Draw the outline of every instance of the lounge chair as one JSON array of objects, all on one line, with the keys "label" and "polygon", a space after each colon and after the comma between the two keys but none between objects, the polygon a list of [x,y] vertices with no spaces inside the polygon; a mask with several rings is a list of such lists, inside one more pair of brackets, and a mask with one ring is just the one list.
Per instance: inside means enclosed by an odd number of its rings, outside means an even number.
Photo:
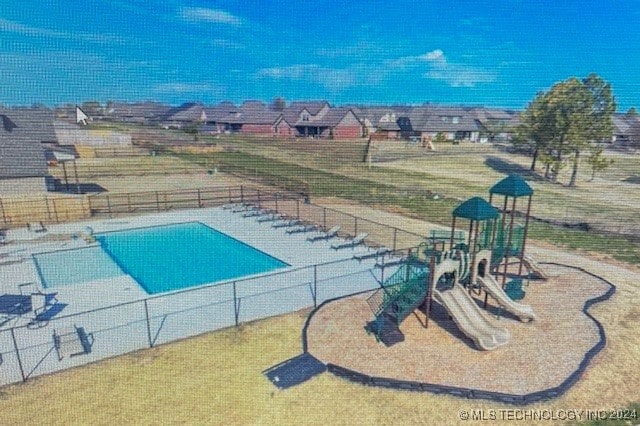
[{"label": "lounge chair", "polygon": [[334,249],[352,248],[364,243],[365,239],[368,235],[368,233],[361,233],[352,239],[339,243],[333,244],[331,247]]},{"label": "lounge chair", "polygon": [[272,224],[273,229],[274,228],[291,227],[299,225],[303,222],[297,219],[291,219],[289,220],[284,220],[278,221]]},{"label": "lounge chair", "polygon": [[312,242],[322,240],[327,240],[333,238],[337,236],[339,231],[341,227],[337,225],[332,228],[326,232],[322,232],[316,235],[311,236],[307,238],[307,242],[308,241]]},{"label": "lounge chair", "polygon": [[372,258],[377,258],[381,256],[383,256],[391,252],[391,250],[386,247],[381,247],[374,251],[361,254],[355,254],[352,258],[359,261]]},{"label": "lounge chair", "polygon": [[58,301],[55,296],[58,293],[53,293],[47,294],[39,292],[31,294],[31,310],[32,318],[27,327],[40,327],[46,325],[52,318],[63,310],[67,305]]},{"label": "lounge chair", "polygon": [[314,225],[299,225],[286,230],[286,233],[290,234],[297,233],[301,233],[310,232],[318,229],[318,226]]},{"label": "lounge chair", "polygon": [[263,209],[256,207],[255,208],[248,211],[242,214],[243,217],[252,217],[263,216],[268,214],[272,214],[270,210]]},{"label": "lounge chair", "polygon": [[222,206],[222,209],[228,210],[232,210],[238,208],[245,207],[248,205],[245,203],[229,203],[231,204],[226,204]]},{"label": "lounge chair", "polygon": [[72,357],[91,353],[92,348],[94,341],[94,337],[92,333],[87,333],[83,327],[74,326],[72,327],[54,330],[53,335],[54,344],[59,360],[61,360],[65,357]]},{"label": "lounge chair", "polygon": [[258,207],[247,203],[243,203],[235,207],[230,210],[234,213],[247,212],[253,210],[258,209]]},{"label": "lounge chair", "polygon": [[282,214],[276,213],[271,213],[266,215],[257,218],[257,222],[261,223],[268,222],[272,222],[282,220],[284,216]]},{"label": "lounge chair", "polygon": [[32,222],[27,225],[27,227],[30,231],[38,233],[42,233],[47,231],[47,229],[41,221],[37,221],[39,222]]}]

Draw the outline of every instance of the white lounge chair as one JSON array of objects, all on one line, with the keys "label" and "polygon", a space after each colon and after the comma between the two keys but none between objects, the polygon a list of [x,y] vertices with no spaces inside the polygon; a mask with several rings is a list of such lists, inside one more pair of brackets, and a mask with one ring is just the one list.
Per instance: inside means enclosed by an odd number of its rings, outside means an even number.
[{"label": "white lounge chair", "polygon": [[48,230],[47,229],[41,221],[37,221],[39,222],[32,222],[27,225],[28,229],[33,232],[40,233],[46,232]]},{"label": "white lounge chair", "polygon": [[258,209],[258,207],[247,203],[242,203],[236,207],[231,209],[232,212],[237,213],[245,212]]},{"label": "white lounge chair", "polygon": [[370,252],[359,254],[354,254],[353,259],[359,260],[359,261],[372,258],[377,258],[381,256],[383,256],[391,252],[392,251],[388,248],[386,247],[382,247]]},{"label": "white lounge chair", "polygon": [[270,213],[270,211],[256,207],[242,214],[243,217],[251,217],[262,216]]},{"label": "white lounge chair", "polygon": [[364,243],[365,239],[368,235],[368,233],[361,233],[352,239],[339,243],[333,244],[331,247],[334,249],[352,248]]},{"label": "white lounge chair", "polygon": [[314,225],[299,225],[286,230],[286,233],[290,234],[297,233],[301,233],[310,232],[318,229],[318,226]]},{"label": "white lounge chair", "polygon": [[303,222],[297,219],[291,219],[289,220],[283,220],[275,222],[272,225],[273,228],[291,227],[299,225]]},{"label": "white lounge chair", "polygon": [[283,217],[283,215],[278,213],[268,213],[268,214],[261,216],[257,217],[257,222],[261,223],[281,220]]},{"label": "white lounge chair", "polygon": [[341,227],[337,225],[332,228],[326,232],[322,232],[316,235],[311,236],[307,238],[307,242],[308,241],[312,242],[322,240],[327,240],[333,238],[337,236],[339,231]]}]

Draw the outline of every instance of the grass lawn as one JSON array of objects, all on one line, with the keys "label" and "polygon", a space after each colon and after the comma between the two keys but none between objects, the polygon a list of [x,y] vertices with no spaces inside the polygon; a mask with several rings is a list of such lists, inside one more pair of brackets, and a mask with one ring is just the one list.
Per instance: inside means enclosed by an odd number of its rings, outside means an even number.
[{"label": "grass lawn", "polygon": [[[412,217],[446,225],[450,223],[452,209],[462,200],[474,195],[488,196],[488,189],[508,172],[525,169],[527,157],[515,156],[516,160],[487,146],[473,147],[470,153],[459,155],[451,154],[456,147],[448,147],[449,152],[428,156],[411,153],[415,158],[379,163],[370,168],[361,161],[364,150],[364,143],[345,144],[335,141],[294,142],[272,141],[259,142],[232,139],[234,150],[205,155],[182,155],[185,159],[202,164],[215,164],[222,170],[255,177],[283,186],[305,183],[313,196],[331,196],[349,199],[368,205],[400,212]],[[640,228],[640,195],[632,194],[625,197],[628,184],[619,184],[613,179],[603,179],[597,192],[589,183],[581,182],[580,188],[572,189],[541,181],[534,181],[534,216],[572,222],[603,223],[614,231],[630,226]],[[638,243],[624,237],[608,236],[551,226],[543,223],[532,223],[530,237],[569,248],[600,252],[622,261],[633,263],[640,263],[640,247]],[[389,148],[398,151],[406,148],[398,146]],[[387,152],[387,156],[394,158],[395,154]],[[336,152],[335,159],[328,154]],[[525,209],[523,201],[520,208]]]}]

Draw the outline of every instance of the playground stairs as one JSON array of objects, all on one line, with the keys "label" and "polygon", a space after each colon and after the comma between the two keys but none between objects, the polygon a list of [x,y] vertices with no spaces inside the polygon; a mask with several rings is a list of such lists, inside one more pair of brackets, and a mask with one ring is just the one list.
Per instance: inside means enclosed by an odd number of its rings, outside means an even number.
[{"label": "playground stairs", "polygon": [[367,301],[375,317],[365,328],[368,332],[375,334],[377,340],[389,346],[404,340],[403,336],[398,327],[412,312],[422,304],[426,295],[428,270],[424,264],[411,262],[403,265],[390,277],[386,280],[382,287],[370,296]]}]

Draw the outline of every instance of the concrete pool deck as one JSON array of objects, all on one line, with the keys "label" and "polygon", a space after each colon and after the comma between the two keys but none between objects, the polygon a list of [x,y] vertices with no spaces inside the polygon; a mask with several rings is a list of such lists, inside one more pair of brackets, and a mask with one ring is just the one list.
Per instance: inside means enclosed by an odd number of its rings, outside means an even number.
[{"label": "concrete pool deck", "polygon": [[[48,323],[37,329],[26,327],[30,320],[30,315],[19,316],[0,327],[0,351],[5,361],[0,369],[5,370],[8,364],[14,364],[13,372],[5,376],[4,383],[21,380],[21,376],[30,377],[64,368],[244,322],[290,312],[316,305],[328,299],[377,288],[384,272],[375,266],[376,257],[360,260],[353,259],[353,255],[371,253],[373,249],[364,245],[336,250],[330,246],[341,239],[311,242],[306,239],[315,232],[288,234],[285,228],[273,228],[271,222],[258,222],[256,217],[249,217],[220,208],[207,208],[151,214],[142,216],[97,220],[49,226],[47,231],[38,233],[24,229],[11,230],[6,237],[10,243],[0,248],[0,294],[18,294],[20,284],[32,282],[44,293],[57,292],[56,298],[67,305],[61,313]],[[97,245],[84,237],[90,234],[195,221],[203,223],[291,265],[274,272],[154,295],[147,294],[135,280],[127,275],[48,288],[43,287],[33,256],[39,253],[64,251],[72,263],[74,250]],[[70,358],[60,361],[49,355],[52,348],[52,334],[55,329],[81,326],[95,335],[96,343],[91,353],[85,357]],[[21,375],[17,369],[16,345],[25,371]],[[18,343],[14,345],[8,332],[13,327]]]}]

